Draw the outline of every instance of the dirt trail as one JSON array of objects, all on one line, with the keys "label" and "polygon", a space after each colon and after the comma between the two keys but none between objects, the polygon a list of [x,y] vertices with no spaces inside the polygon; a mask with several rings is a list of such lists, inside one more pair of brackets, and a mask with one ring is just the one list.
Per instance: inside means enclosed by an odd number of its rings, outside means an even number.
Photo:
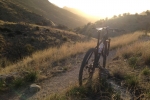
[{"label": "dirt trail", "polygon": [[[81,55],[77,55],[74,59],[70,59],[73,60],[70,62],[74,62],[69,66],[71,66],[71,70],[64,73],[60,73],[54,77],[44,80],[40,83],[38,84],[42,87],[40,91],[34,94],[31,94],[29,91],[29,87],[27,87],[24,89],[23,89],[12,91],[10,93],[3,95],[5,96],[0,96],[1,98],[1,100],[41,100],[47,96],[53,93],[56,93],[60,92],[64,90],[70,86],[74,84],[78,84],[78,75],[81,63],[83,58],[85,54],[79,54]],[[108,60],[109,60],[113,58],[115,54],[115,50],[112,51],[111,50],[108,58]]]}]

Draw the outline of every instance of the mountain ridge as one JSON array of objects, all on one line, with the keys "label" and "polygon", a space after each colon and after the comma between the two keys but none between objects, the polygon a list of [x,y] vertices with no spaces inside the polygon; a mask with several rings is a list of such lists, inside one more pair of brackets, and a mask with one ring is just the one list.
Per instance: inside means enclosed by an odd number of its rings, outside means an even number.
[{"label": "mountain ridge", "polygon": [[55,5],[54,5],[47,0],[31,0],[33,1],[27,0],[26,1],[20,0],[11,0],[3,1],[5,0],[0,0],[0,6],[1,10],[0,11],[2,15],[0,16],[0,20],[8,21],[13,22],[15,21],[16,22],[22,21],[27,22],[40,23],[40,21],[45,21],[41,23],[47,23],[43,25],[48,25],[52,22],[51,21],[58,25],[60,25],[58,24],[64,25],[70,28],[74,28],[78,26],[81,26],[89,22],[88,21],[88,20],[85,19],[87,18],[81,17],[68,11],[58,7]]}]

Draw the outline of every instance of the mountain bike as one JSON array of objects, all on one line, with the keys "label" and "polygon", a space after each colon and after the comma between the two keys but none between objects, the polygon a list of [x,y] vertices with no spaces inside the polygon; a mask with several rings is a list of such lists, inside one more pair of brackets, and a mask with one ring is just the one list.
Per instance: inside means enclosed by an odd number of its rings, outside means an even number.
[{"label": "mountain bike", "polygon": [[[105,68],[106,64],[106,60],[108,55],[109,55],[110,44],[110,40],[108,36],[108,31],[111,30],[117,30],[112,28],[107,27],[103,27],[101,28],[96,28],[98,35],[97,44],[95,48],[92,48],[87,51],[83,59],[79,72],[79,84],[81,87],[84,83],[86,84],[92,80],[93,75],[95,71],[95,68],[99,68],[99,74],[101,70],[101,68]],[[102,67],[100,64],[100,57],[104,58],[101,60],[103,60],[102,63]],[[102,33],[104,34],[101,40],[100,39],[100,34]]]}]

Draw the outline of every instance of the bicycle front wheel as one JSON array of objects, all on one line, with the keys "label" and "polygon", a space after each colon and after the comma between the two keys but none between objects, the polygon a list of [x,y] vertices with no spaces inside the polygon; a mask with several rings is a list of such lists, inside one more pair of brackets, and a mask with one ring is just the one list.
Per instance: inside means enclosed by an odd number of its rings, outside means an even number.
[{"label": "bicycle front wheel", "polygon": [[103,60],[103,68],[107,67],[106,66],[107,56],[109,51],[108,50],[108,44],[105,40],[104,47],[102,52]]},{"label": "bicycle front wheel", "polygon": [[85,55],[80,68],[79,75],[79,85],[82,86],[84,84],[86,84],[91,81],[91,80],[93,76],[94,70],[95,70],[93,66],[95,55],[95,51],[94,53],[95,50],[96,49],[92,48],[88,50]]}]

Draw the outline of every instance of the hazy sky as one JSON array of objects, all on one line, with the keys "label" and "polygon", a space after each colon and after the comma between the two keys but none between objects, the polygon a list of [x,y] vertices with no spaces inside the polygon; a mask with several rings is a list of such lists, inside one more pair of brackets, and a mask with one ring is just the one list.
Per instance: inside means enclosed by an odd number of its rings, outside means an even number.
[{"label": "hazy sky", "polygon": [[150,10],[150,0],[49,0],[50,2],[55,4],[56,5],[60,7],[64,7],[65,6],[79,9],[87,13],[88,14],[90,14],[96,16],[104,17],[108,16],[106,17],[111,17],[111,16],[120,14],[129,12],[130,13],[139,13],[146,10]]}]

